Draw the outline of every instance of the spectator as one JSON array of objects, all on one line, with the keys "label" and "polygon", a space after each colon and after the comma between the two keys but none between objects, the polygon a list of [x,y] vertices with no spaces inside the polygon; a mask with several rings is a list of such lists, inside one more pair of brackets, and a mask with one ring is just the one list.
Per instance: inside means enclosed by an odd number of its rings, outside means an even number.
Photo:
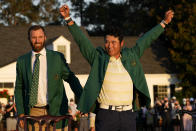
[{"label": "spectator", "polygon": [[192,107],[192,110],[194,110],[194,98],[191,97],[190,99],[190,103]]},{"label": "spectator", "polygon": [[16,119],[16,107],[14,102],[11,96],[11,100],[10,98],[8,105],[6,107],[6,125],[7,131],[15,131],[16,129],[17,120]]},{"label": "spectator", "polygon": [[183,98],[182,101],[184,103],[182,103],[184,107],[186,104],[186,98]]},{"label": "spectator", "polygon": [[77,131],[78,131],[79,125],[79,118],[76,116],[79,115],[79,111],[75,108],[77,108],[77,106],[74,101],[72,97],[70,100],[69,107],[68,111],[70,115],[72,115],[73,118],[71,126],[72,130]]},{"label": "spectator", "polygon": [[0,124],[1,122],[3,117],[2,104],[0,102]]},{"label": "spectator", "polygon": [[196,109],[196,99],[194,99],[193,109],[191,109],[195,111]]},{"label": "spectator", "polygon": [[154,123],[156,124],[154,125],[161,126],[162,126],[162,105],[161,101],[157,100],[155,104],[155,108],[154,106],[155,110],[155,120],[154,118],[155,122]]},{"label": "spectator", "polygon": [[4,127],[3,119],[5,112],[5,104],[1,103],[0,104],[0,129],[3,129]]},{"label": "spectator", "polygon": [[174,95],[170,101],[172,109],[173,109],[176,101],[176,97]]},{"label": "spectator", "polygon": [[178,111],[176,110],[181,110],[181,105],[180,107],[179,101],[176,100],[174,104],[174,107],[172,109],[172,113],[171,111],[172,115],[172,124],[174,128],[174,131],[177,131],[178,129],[178,125],[180,125],[180,115],[176,113]]},{"label": "spectator", "polygon": [[146,106],[145,106],[141,108],[142,112],[142,119],[145,125],[146,125],[146,118],[148,110],[147,110]]},{"label": "spectator", "polygon": [[169,102],[167,97],[165,97],[164,100],[164,104],[162,106],[162,111],[163,125],[162,127],[163,131],[168,131],[172,130],[171,127],[171,104]]},{"label": "spectator", "polygon": [[150,107],[147,112],[146,119],[146,124],[149,130],[152,131],[154,130],[154,117],[153,117],[155,113],[155,112],[154,108]]},{"label": "spectator", "polygon": [[[192,131],[192,116],[186,113],[185,113],[183,117],[183,121],[184,131]],[[190,101],[188,98],[186,101],[186,104],[183,108],[183,109],[188,111],[192,111],[192,107],[190,103]]]}]

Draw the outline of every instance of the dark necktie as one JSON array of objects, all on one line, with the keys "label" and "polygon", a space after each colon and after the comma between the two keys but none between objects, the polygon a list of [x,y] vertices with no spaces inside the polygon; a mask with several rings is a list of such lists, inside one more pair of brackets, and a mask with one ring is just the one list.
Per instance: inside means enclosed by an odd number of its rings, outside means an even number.
[{"label": "dark necktie", "polygon": [[39,81],[39,71],[40,63],[39,58],[40,54],[37,54],[35,55],[36,57],[34,64],[33,72],[32,79],[32,85],[30,93],[30,105],[33,106],[37,104],[38,89]]}]

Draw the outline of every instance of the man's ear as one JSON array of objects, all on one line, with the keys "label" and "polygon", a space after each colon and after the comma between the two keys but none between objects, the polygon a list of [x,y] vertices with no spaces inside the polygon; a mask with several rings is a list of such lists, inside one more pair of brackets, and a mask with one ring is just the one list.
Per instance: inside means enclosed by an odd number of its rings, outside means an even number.
[{"label": "man's ear", "polygon": [[124,40],[122,40],[120,44],[121,44],[121,48],[122,48],[124,44]]}]

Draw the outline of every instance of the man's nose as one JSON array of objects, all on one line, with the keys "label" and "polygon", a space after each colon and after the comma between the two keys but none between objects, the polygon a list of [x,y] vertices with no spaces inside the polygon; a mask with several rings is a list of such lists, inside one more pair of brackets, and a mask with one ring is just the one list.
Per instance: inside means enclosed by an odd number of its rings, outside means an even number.
[{"label": "man's nose", "polygon": [[109,42],[109,47],[110,49],[113,45],[112,44],[112,42]]},{"label": "man's nose", "polygon": [[36,38],[36,43],[39,43],[40,39],[38,38]]}]

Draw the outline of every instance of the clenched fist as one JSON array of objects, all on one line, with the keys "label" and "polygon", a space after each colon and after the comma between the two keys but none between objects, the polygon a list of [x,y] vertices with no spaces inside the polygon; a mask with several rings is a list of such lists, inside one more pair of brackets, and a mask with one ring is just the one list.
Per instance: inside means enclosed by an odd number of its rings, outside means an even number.
[{"label": "clenched fist", "polygon": [[69,8],[67,5],[63,5],[60,9],[60,11],[61,15],[65,18],[70,17],[70,13]]},{"label": "clenched fist", "polygon": [[168,10],[165,14],[164,22],[165,21],[168,25],[170,23],[174,15],[174,12],[172,10]]}]

